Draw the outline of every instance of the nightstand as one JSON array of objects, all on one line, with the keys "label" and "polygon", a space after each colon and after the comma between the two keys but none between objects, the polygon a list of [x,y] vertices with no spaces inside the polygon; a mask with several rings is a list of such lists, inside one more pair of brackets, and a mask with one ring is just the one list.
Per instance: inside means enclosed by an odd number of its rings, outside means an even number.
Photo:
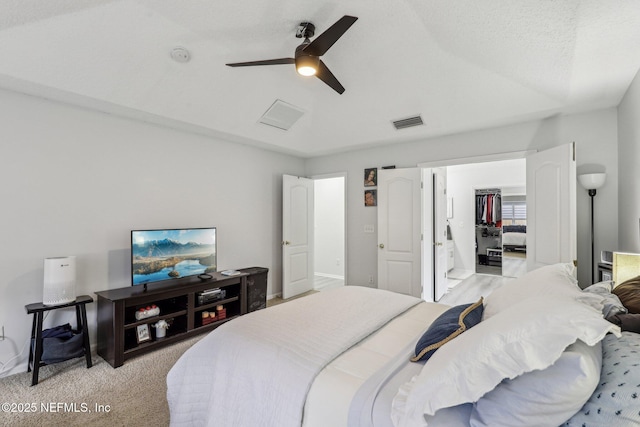
[{"label": "nightstand", "polygon": [[84,352],[88,369],[92,366],[86,311],[86,304],[94,301],[90,296],[83,295],[76,298],[76,300],[70,303],[52,306],[45,305],[41,302],[26,305],[25,308],[28,314],[34,314],[31,336],[33,343],[30,347],[28,373],[33,369],[32,382],[32,386],[38,383],[39,368],[47,364],[41,361],[43,350],[43,341],[42,332],[44,312],[64,308],[75,307],[76,311],[77,330],[83,332],[83,344]]},{"label": "nightstand", "polygon": [[598,263],[598,282],[605,281],[609,281],[613,280],[612,267],[612,265],[603,263]]}]

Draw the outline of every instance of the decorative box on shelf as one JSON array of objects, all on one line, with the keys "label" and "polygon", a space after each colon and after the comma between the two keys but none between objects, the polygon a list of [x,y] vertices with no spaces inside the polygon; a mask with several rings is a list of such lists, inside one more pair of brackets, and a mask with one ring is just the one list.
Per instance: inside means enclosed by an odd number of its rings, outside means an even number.
[{"label": "decorative box on shelf", "polygon": [[203,326],[216,321],[218,320],[216,316],[215,312],[202,311],[202,324]]},{"label": "decorative box on shelf", "polygon": [[203,326],[216,321],[223,320],[227,317],[226,314],[226,309],[222,305],[218,305],[215,311],[203,311],[201,316],[202,318],[202,324]]},{"label": "decorative box on shelf", "polygon": [[139,310],[135,312],[135,316],[136,320],[140,320],[155,316],[158,316],[160,313],[160,309],[154,304],[149,306],[141,308]]}]

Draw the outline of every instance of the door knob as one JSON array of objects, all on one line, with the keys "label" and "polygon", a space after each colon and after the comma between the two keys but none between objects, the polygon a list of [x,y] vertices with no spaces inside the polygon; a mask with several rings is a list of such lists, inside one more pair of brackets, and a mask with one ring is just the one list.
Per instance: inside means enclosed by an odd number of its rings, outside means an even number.
[{"label": "door knob", "polygon": [[441,242],[435,242],[435,246],[443,246],[443,243]]},{"label": "door knob", "polygon": [[283,241],[282,244],[285,245],[290,245],[290,242],[288,241]]},{"label": "door knob", "polygon": [[384,248],[384,244],[380,243],[382,244],[379,244],[379,248],[382,249]]}]

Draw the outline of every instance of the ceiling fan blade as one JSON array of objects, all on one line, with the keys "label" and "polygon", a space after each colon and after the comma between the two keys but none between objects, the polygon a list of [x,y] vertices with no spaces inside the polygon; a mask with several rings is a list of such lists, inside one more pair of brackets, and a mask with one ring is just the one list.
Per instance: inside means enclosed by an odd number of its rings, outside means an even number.
[{"label": "ceiling fan blade", "polygon": [[319,62],[319,66],[317,71],[316,76],[317,77],[340,94],[341,94],[346,90],[339,82],[336,78],[324,63],[321,59]]},{"label": "ceiling fan blade", "polygon": [[226,64],[227,66],[234,67],[250,66],[269,65],[291,64],[295,64],[295,58],[280,58],[276,59],[265,60],[246,62],[234,63],[230,63]]},{"label": "ceiling fan blade", "polygon": [[312,41],[304,50],[306,52],[312,55],[319,56],[323,55],[355,22],[358,18],[356,17],[345,15]]}]

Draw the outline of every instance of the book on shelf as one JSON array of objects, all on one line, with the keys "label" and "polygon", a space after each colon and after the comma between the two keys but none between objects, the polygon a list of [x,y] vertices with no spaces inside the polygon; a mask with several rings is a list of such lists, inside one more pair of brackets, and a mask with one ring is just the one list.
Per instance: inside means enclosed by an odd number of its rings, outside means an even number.
[{"label": "book on shelf", "polygon": [[240,271],[234,270],[224,270],[219,273],[225,276],[231,276],[240,275],[241,273]]}]

